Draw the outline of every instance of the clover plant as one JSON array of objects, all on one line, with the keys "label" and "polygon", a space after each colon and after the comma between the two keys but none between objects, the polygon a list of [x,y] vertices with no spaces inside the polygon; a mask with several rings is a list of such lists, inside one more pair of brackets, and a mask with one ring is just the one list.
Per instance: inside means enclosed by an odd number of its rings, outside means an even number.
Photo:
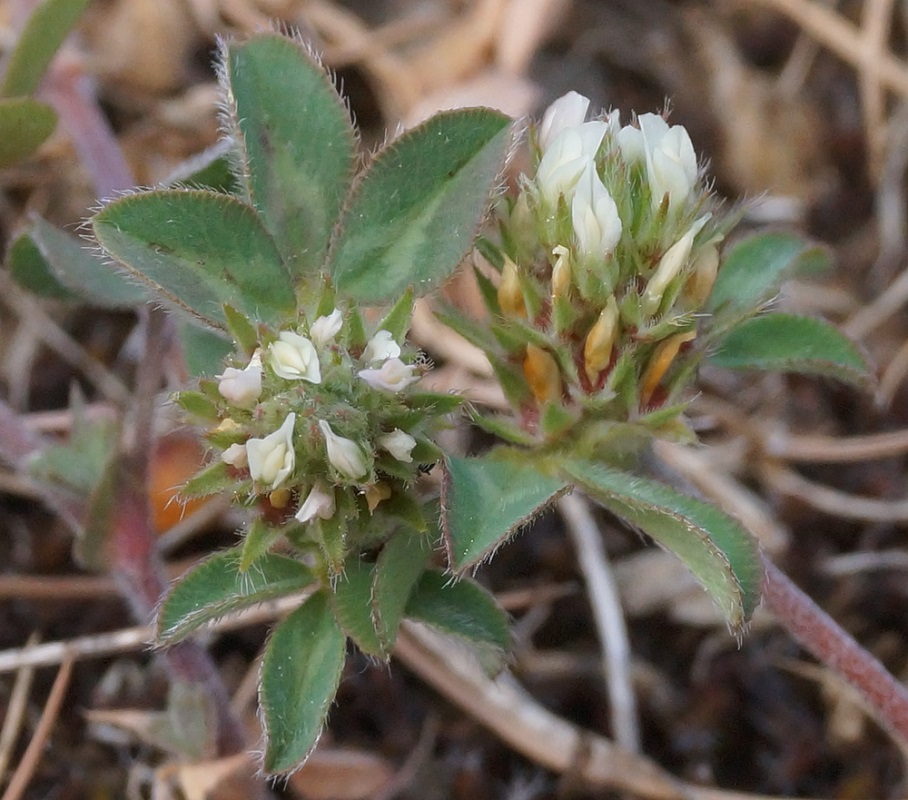
[{"label": "clover plant", "polygon": [[[206,428],[211,462],[183,488],[187,497],[227,492],[251,519],[236,548],[212,556],[180,579],[159,606],[158,642],[174,643],[228,611],[300,591],[308,598],[273,630],[265,649],[260,690],[267,772],[284,773],[298,767],[317,741],[338,685],[349,640],[371,657],[388,658],[402,619],[424,621],[472,645],[492,670],[501,666],[510,641],[506,617],[489,593],[465,575],[562,493],[577,488],[679,556],[719,605],[733,633],[740,635],[759,600],[762,570],[756,543],[742,527],[718,509],[645,475],[641,458],[653,436],[692,441],[683,416],[697,367],[707,358],[729,367],[801,370],[859,383],[868,379],[867,364],[849,341],[821,320],[763,313],[785,275],[821,254],[790,235],[759,235],[723,248],[735,218],[714,199],[685,129],[647,113],[622,126],[616,112],[587,121],[588,101],[573,92],[558,100],[529,131],[530,169],[508,197],[498,191],[516,137],[511,119],[487,108],[444,112],[390,139],[373,154],[361,155],[349,113],[321,65],[301,43],[281,34],[264,34],[222,46],[220,66],[224,130],[234,179],[229,192],[179,186],[132,194],[109,202],[90,222],[101,249],[154,299],[221,339],[231,354],[175,400]],[[473,423],[495,435],[501,443],[477,457],[443,452],[436,436],[463,407],[459,396],[427,392],[419,383],[432,364],[406,340],[415,298],[434,291],[479,244],[476,275],[489,315],[477,322],[446,308],[442,319],[485,351],[512,407],[510,415],[468,410]],[[422,476],[433,469],[441,473],[441,492]]]}]

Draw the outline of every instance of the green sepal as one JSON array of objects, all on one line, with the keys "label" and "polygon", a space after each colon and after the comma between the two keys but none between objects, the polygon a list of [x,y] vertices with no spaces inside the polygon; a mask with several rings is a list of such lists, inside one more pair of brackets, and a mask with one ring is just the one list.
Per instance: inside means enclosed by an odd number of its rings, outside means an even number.
[{"label": "green sepal", "polygon": [[215,554],[191,569],[176,582],[159,607],[156,619],[156,638],[159,643],[170,644],[182,640],[200,627],[221,617],[226,613],[301,591],[313,585],[315,577],[310,569],[299,561],[277,554],[263,554],[255,561],[255,569],[241,570],[242,548],[233,549]]},{"label": "green sepal", "polygon": [[492,282],[478,267],[474,266],[473,270],[476,283],[485,306],[490,316],[495,317],[500,317],[502,313],[499,302],[497,288]]},{"label": "green sepal", "polygon": [[230,305],[226,303],[223,310],[227,330],[239,347],[247,356],[251,356],[259,344],[259,333],[256,327],[247,316]]},{"label": "green sepal", "polygon": [[260,517],[255,517],[249,524],[243,534],[243,542],[240,549],[239,571],[245,573],[257,563],[283,535],[283,529],[270,525]]},{"label": "green sepal", "polygon": [[187,481],[180,489],[180,494],[186,498],[203,497],[228,491],[232,491],[236,488],[238,481],[230,472],[230,467],[222,461],[218,460],[208,466]]},{"label": "green sepal", "polygon": [[483,258],[496,270],[500,273],[503,269],[504,265],[504,256],[501,249],[494,242],[483,236],[481,236],[476,239],[475,245],[476,249]]},{"label": "green sepal", "polygon": [[189,414],[195,417],[206,420],[219,420],[221,415],[217,404],[212,399],[202,392],[185,390],[180,392],[175,393],[172,397],[174,402]]},{"label": "green sepal", "polygon": [[538,444],[537,438],[515,423],[512,415],[486,415],[472,408],[469,413],[470,421],[478,428],[502,440],[516,445],[530,447]]},{"label": "green sepal", "polygon": [[412,288],[408,287],[394,304],[385,317],[378,326],[377,330],[388,330],[395,341],[400,342],[404,340],[411,324],[414,305],[414,294]]},{"label": "green sepal", "polygon": [[345,635],[338,625],[325,592],[317,592],[278,625],[267,642],[262,663],[259,699],[266,742],[263,765],[266,772],[272,774],[288,773],[298,767],[307,757],[317,742],[338,686],[345,659]]}]

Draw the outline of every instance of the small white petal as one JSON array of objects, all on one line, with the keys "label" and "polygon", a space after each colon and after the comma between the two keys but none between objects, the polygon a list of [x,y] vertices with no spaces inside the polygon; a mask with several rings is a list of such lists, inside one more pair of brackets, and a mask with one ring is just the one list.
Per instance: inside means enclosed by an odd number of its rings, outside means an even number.
[{"label": "small white petal", "polygon": [[347,438],[336,435],[327,422],[320,420],[318,424],[325,438],[328,459],[332,466],[342,475],[350,479],[356,479],[365,476],[369,471],[369,465],[361,448],[353,441]]},{"label": "small white petal", "polygon": [[569,91],[550,105],[546,111],[539,127],[537,136],[540,147],[544,152],[558,135],[564,130],[581,125],[584,121],[591,101],[584,96],[574,91]]},{"label": "small white petal", "polygon": [[321,384],[320,366],[317,351],[310,340],[292,331],[284,331],[279,334],[278,340],[269,345],[269,362],[273,370],[279,377],[289,380],[303,380],[316,384]]},{"label": "small white petal", "polygon": [[414,437],[399,429],[395,429],[390,433],[377,437],[377,444],[389,453],[397,460],[406,463],[412,463],[413,459],[411,453],[417,443]]},{"label": "small white petal", "polygon": [[622,230],[622,223],[618,213],[617,205],[599,177],[594,163],[590,162],[576,186],[572,204],[572,221],[580,254],[587,258],[601,258],[612,252],[620,239]]},{"label": "small white petal", "polygon": [[379,330],[375,334],[369,341],[366,346],[363,353],[362,358],[366,363],[372,363],[398,357],[401,352],[399,345],[394,341],[391,333],[386,330]]},{"label": "small white petal", "polygon": [[654,273],[650,279],[643,294],[642,305],[644,314],[651,315],[657,311],[661,303],[664,292],[672,281],[678,276],[689,261],[695,237],[711,215],[706,215],[696,220],[687,232],[664,253]]},{"label": "small white petal", "polygon": [[246,449],[250,474],[254,481],[269,485],[272,490],[278,488],[290,474],[295,464],[295,454],[292,437],[295,420],[295,413],[291,412],[279,429],[265,437],[249,439],[246,443]]},{"label": "small white petal", "polygon": [[608,123],[601,121],[591,121],[576,127],[563,130],[554,140],[541,159],[536,176],[536,184],[545,200],[553,207],[561,194],[570,202],[572,190],[589,163],[594,159],[608,128]]},{"label": "small white petal", "polygon": [[221,461],[237,468],[242,468],[248,465],[248,460],[246,448],[244,444],[233,443],[221,453]]},{"label": "small white petal", "polygon": [[300,507],[295,516],[299,522],[306,523],[317,517],[321,519],[329,519],[335,514],[336,508],[334,489],[323,481],[317,481]]},{"label": "small white petal", "polygon": [[342,314],[340,310],[336,308],[329,315],[320,317],[316,319],[310,328],[309,333],[309,337],[316,348],[321,349],[331,342],[340,330],[342,325]]},{"label": "small white petal", "polygon": [[219,380],[218,389],[219,393],[232,404],[237,407],[246,408],[253,407],[262,393],[262,371],[260,358],[257,351],[244,369],[229,367],[225,368],[224,372],[217,376]]},{"label": "small white petal", "polygon": [[419,380],[419,376],[415,374],[415,368],[402,362],[399,358],[388,358],[379,369],[368,369],[360,370],[357,375],[375,388],[391,392],[398,392]]}]

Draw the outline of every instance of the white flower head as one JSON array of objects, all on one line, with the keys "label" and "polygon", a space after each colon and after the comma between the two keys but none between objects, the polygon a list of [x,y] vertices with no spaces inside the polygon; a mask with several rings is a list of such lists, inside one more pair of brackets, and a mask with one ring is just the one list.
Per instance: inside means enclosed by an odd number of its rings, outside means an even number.
[{"label": "white flower head", "polygon": [[419,375],[415,374],[415,367],[404,363],[397,357],[387,359],[379,369],[367,369],[361,370],[356,374],[374,388],[392,392],[400,392],[408,386],[419,380]]},{"label": "white flower head", "polygon": [[233,443],[221,453],[221,460],[227,464],[238,468],[242,468],[248,465],[248,459],[245,444]]},{"label": "white flower head", "polygon": [[327,422],[320,420],[318,424],[325,438],[328,459],[332,466],[344,477],[355,480],[364,476],[369,472],[369,466],[365,454],[358,444],[350,439],[336,435]]},{"label": "white flower head", "polygon": [[616,204],[597,173],[594,162],[590,162],[581,176],[576,186],[571,206],[572,221],[580,255],[587,258],[600,258],[613,251],[620,239],[622,231],[622,224]]},{"label": "white flower head", "polygon": [[399,356],[401,352],[399,345],[395,342],[391,333],[386,330],[378,330],[366,345],[361,359],[367,363],[373,363],[391,358],[395,358]]},{"label": "white flower head", "polygon": [[304,380],[314,384],[321,384],[320,368],[317,351],[310,340],[292,331],[284,331],[279,334],[278,340],[269,345],[269,354],[271,367],[279,377],[289,380]]},{"label": "white flower head", "polygon": [[391,433],[385,434],[377,438],[377,444],[393,456],[396,460],[407,463],[412,463],[413,459],[411,453],[417,443],[415,438],[400,429],[395,428]]},{"label": "white flower head", "polygon": [[340,310],[336,308],[329,315],[320,317],[315,320],[311,326],[309,332],[309,337],[316,348],[321,349],[331,342],[340,330],[342,325],[342,314]]},{"label": "white flower head", "polygon": [[233,405],[242,408],[250,408],[256,403],[261,394],[262,388],[262,369],[260,355],[260,351],[256,350],[247,366],[243,369],[228,367],[217,377],[219,381],[218,388],[219,393]]},{"label": "white flower head", "polygon": [[560,131],[544,154],[537,169],[536,184],[545,200],[552,206],[556,205],[561,194],[570,202],[570,194],[589,163],[594,160],[608,128],[608,123],[601,121],[593,121]]},{"label": "white flower head", "polygon": [[581,125],[584,121],[591,101],[584,96],[574,91],[570,91],[549,105],[538,128],[537,137],[540,147],[544,153],[561,132],[567,129]]},{"label": "white flower head", "polygon": [[251,438],[246,443],[246,450],[250,475],[255,481],[269,485],[271,490],[277,489],[289,476],[295,466],[295,453],[293,445],[293,430],[295,422],[295,413],[291,412],[280,427],[276,431],[262,438]]},{"label": "white flower head", "polygon": [[321,519],[329,519],[334,516],[336,509],[334,489],[324,481],[320,480],[315,483],[304,501],[295,515],[296,520],[303,524],[317,517]]}]

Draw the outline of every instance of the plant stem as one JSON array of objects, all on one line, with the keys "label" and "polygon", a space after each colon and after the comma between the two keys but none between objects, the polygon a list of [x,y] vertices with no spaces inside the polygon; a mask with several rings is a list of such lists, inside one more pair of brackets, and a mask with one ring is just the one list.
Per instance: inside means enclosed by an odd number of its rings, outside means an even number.
[{"label": "plant stem", "polygon": [[880,662],[847,633],[807,595],[798,588],[783,572],[764,556],[764,601],[782,626],[815,657],[845,678],[864,698],[877,721],[897,739],[904,749],[908,749],[908,689],[894,678]]}]

